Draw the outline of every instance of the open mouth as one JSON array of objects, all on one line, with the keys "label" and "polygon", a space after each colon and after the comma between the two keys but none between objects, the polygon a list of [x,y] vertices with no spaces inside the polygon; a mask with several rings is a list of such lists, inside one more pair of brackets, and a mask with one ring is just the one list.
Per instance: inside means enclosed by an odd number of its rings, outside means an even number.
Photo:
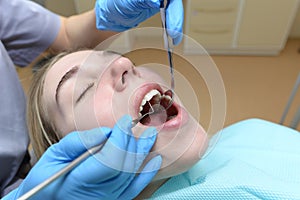
[{"label": "open mouth", "polygon": [[153,89],[145,95],[140,105],[139,110],[139,117],[143,116],[143,117],[140,121],[141,124],[148,126],[158,126],[163,124],[171,120],[177,116],[178,114],[178,110],[174,104],[173,100],[172,99],[172,91],[169,90],[165,92],[164,93],[156,89]]}]

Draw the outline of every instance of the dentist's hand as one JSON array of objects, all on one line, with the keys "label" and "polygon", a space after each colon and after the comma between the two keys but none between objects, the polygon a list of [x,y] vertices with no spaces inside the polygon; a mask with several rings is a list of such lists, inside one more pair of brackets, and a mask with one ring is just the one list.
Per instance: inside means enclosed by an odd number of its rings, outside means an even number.
[{"label": "dentist's hand", "polygon": [[16,199],[64,167],[91,147],[104,143],[102,149],[93,156],[91,156],[81,163],[66,175],[55,181],[35,195],[30,199],[122,199],[132,199],[138,195],[150,182],[156,174],[160,167],[162,161],[160,156],[153,157],[141,170],[139,174],[137,173],[153,145],[156,139],[156,130],[152,128],[147,129],[139,140],[134,139],[131,130],[131,124],[132,120],[128,115],[119,120],[113,129],[107,128],[99,128],[88,131],[70,133],[58,143],[50,147],[30,172],[19,188],[15,190],[3,199]]},{"label": "dentist's hand", "polygon": [[[140,23],[144,21],[155,14],[159,12],[160,4],[161,0],[97,0],[95,6],[96,20],[96,24],[97,28],[101,30],[122,31],[135,27]],[[184,15],[182,0],[168,0],[168,5],[166,11],[166,19],[168,32],[169,36],[173,38],[174,45],[178,45],[182,39],[182,29],[183,25]]]}]

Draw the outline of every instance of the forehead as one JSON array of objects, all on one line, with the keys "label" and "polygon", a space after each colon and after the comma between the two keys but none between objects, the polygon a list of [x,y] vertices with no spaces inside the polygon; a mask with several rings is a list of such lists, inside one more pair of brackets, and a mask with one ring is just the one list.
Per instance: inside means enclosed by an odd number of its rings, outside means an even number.
[{"label": "forehead", "polygon": [[46,98],[52,98],[56,90],[56,88],[62,77],[71,69],[76,66],[80,67],[83,66],[88,69],[91,65],[91,67],[95,65],[104,67],[107,66],[120,56],[121,55],[119,55],[115,53],[103,51],[86,50],[84,51],[80,51],[69,54],[59,59],[54,65],[50,67],[45,77],[44,88],[44,93]]},{"label": "forehead", "polygon": [[77,66],[88,66],[98,64],[105,64],[105,63],[109,64],[114,60],[119,57],[121,56],[119,55],[111,52],[101,51],[85,50],[87,51],[81,51],[72,53],[65,56],[59,59],[48,71],[48,72],[47,76],[51,76],[52,74],[56,74],[56,76],[58,72],[65,72],[71,69],[72,67]]},{"label": "forehead", "polygon": [[85,50],[87,51],[81,51],[72,53],[65,56],[59,59],[48,71],[46,75],[45,82],[46,86],[49,81],[53,84],[57,80],[59,81],[62,76],[72,68],[76,66],[80,67],[83,66],[87,67],[95,65],[104,65],[102,66],[108,65],[120,56],[120,55],[111,52],[101,51]]}]

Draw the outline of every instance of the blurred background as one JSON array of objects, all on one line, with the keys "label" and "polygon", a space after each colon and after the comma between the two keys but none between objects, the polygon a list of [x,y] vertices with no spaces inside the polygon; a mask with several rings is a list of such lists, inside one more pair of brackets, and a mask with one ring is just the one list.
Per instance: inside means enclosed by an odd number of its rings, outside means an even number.
[{"label": "blurred background", "polygon": [[[223,79],[226,92],[226,110],[225,126],[249,118],[259,118],[279,123],[284,111],[300,70],[300,19],[299,0],[183,0],[185,11],[184,33],[203,46],[216,65]],[[195,46],[192,40],[184,39],[180,45],[176,47],[177,51],[182,53],[185,57],[175,56],[174,61],[176,71],[182,73],[197,92],[196,96],[198,105],[190,101],[191,97],[184,93],[185,89],[180,82],[176,82],[176,91],[189,111],[194,115],[207,130],[211,119],[211,98],[206,84],[202,77],[196,75],[188,60],[197,60],[201,53]],[[36,2],[59,14],[66,16],[84,12],[94,7],[95,0],[36,0]],[[155,42],[162,42],[162,34],[144,33],[133,37],[124,34],[116,44],[121,49],[129,49],[133,46],[137,46]],[[134,51],[127,54],[137,65],[152,62],[161,62],[167,64],[166,55],[154,48],[141,51]],[[32,76],[32,69],[33,63],[30,67],[17,69],[26,92]],[[288,126],[300,105],[300,91],[298,91],[284,124]],[[138,26],[140,27],[161,27],[160,15],[156,15]],[[194,109],[196,105],[200,109]],[[300,131],[300,125],[296,128]]]}]

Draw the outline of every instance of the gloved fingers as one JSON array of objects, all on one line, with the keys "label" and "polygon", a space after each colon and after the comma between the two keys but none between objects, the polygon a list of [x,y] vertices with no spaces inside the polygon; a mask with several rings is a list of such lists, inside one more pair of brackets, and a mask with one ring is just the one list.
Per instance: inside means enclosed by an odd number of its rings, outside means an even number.
[{"label": "gloved fingers", "polygon": [[96,157],[102,162],[108,166],[119,171],[123,171],[124,167],[124,162],[126,158],[130,155],[134,156],[136,151],[136,141],[132,134],[131,128],[132,124],[132,118],[128,115],[126,115],[119,119],[115,125],[112,130],[112,133],[110,137],[99,153],[100,157]]},{"label": "gloved fingers", "polygon": [[91,171],[90,176],[85,175],[87,182],[99,182],[99,180],[103,180],[114,179],[118,177],[122,173],[124,166],[124,160],[125,160],[129,150],[133,150],[132,154],[134,155],[136,148],[135,139],[132,135],[131,130],[131,124],[132,120],[130,116],[126,115],[119,120],[115,125],[111,131],[110,138],[106,141],[101,150],[81,163],[77,168],[82,168],[82,171],[86,171],[88,169]]},{"label": "gloved fingers", "polygon": [[132,136],[131,136],[129,141],[128,146],[126,150],[125,149],[126,153],[124,156],[124,159],[122,168],[120,171],[120,172],[116,178],[118,184],[113,186],[114,188],[114,193],[120,193],[124,190],[123,189],[127,187],[130,182],[134,179],[135,174],[137,171],[136,160],[137,162],[137,140]]},{"label": "gloved fingers", "polygon": [[48,149],[53,152],[54,152],[56,157],[58,158],[62,158],[65,160],[73,160],[92,147],[93,147],[97,145],[103,144],[109,137],[111,133],[111,129],[106,127],[101,127],[103,128],[96,128],[91,130],[83,131],[76,131],[71,133],[67,135],[63,138],[57,143],[53,145]]},{"label": "gloved fingers", "polygon": [[135,173],[138,171],[144,160],[149,153],[156,140],[157,130],[153,127],[146,129],[138,140],[133,137],[130,138],[129,144],[127,150],[124,161],[123,172]]},{"label": "gloved fingers", "polygon": [[146,9],[156,9],[158,13],[159,12],[160,4],[161,0],[133,0],[129,1],[132,2],[129,4],[133,6],[132,9],[140,10],[142,11]]},{"label": "gloved fingers", "polygon": [[155,127],[149,127],[151,128],[147,128],[142,134],[138,140],[138,146],[137,153],[139,153],[148,154],[153,146],[156,140],[157,135],[157,131]]},{"label": "gloved fingers", "polygon": [[126,190],[129,184],[133,181],[136,176],[136,175],[142,164],[143,164],[146,157],[149,153],[156,140],[157,130],[153,127],[146,129],[140,137],[134,144],[136,147],[136,152],[134,153],[129,152],[126,154],[126,158],[124,161],[124,165],[123,172],[119,175],[118,179],[120,180],[124,180],[122,184],[118,185],[121,187],[114,187],[115,189],[115,193]]},{"label": "gloved fingers", "polygon": [[144,161],[146,157],[149,153],[156,139],[156,134],[157,132],[155,128],[149,128],[145,131],[144,131],[140,138],[137,140],[133,137],[131,138],[132,142],[129,143],[129,147],[124,161],[124,166],[122,171],[123,172],[119,174],[118,180],[123,180],[122,184],[119,185],[119,187],[114,186],[115,189],[114,192],[117,193],[125,190],[135,177],[137,173]]},{"label": "gloved fingers", "polygon": [[156,140],[157,132],[156,128],[152,127],[145,130],[138,140],[137,144],[136,163],[135,162],[136,170],[135,168],[136,172],[140,167],[144,161],[144,160],[149,153],[153,146]]},{"label": "gloved fingers", "polygon": [[183,7],[182,0],[169,0],[169,2],[166,11],[166,25],[169,36],[173,39],[173,43],[174,45],[178,45],[181,41],[183,36],[182,34],[184,15],[184,11]]},{"label": "gloved fingers", "polygon": [[124,31],[136,26],[140,23],[144,21],[158,12],[159,12],[160,0],[128,0],[124,1],[116,0],[97,0],[95,4],[96,25],[97,29],[103,30],[118,31]]},{"label": "gloved fingers", "polygon": [[129,142],[127,147],[128,148],[123,150],[124,152],[124,157],[122,169],[119,171],[131,173],[135,173],[135,165],[137,157],[137,141],[132,135],[129,140]]},{"label": "gloved fingers", "polygon": [[131,199],[135,198],[138,194],[142,192],[151,181],[157,173],[162,163],[162,159],[160,155],[158,155],[150,160],[145,166],[140,174],[133,179],[133,180],[119,197],[121,199]]}]

